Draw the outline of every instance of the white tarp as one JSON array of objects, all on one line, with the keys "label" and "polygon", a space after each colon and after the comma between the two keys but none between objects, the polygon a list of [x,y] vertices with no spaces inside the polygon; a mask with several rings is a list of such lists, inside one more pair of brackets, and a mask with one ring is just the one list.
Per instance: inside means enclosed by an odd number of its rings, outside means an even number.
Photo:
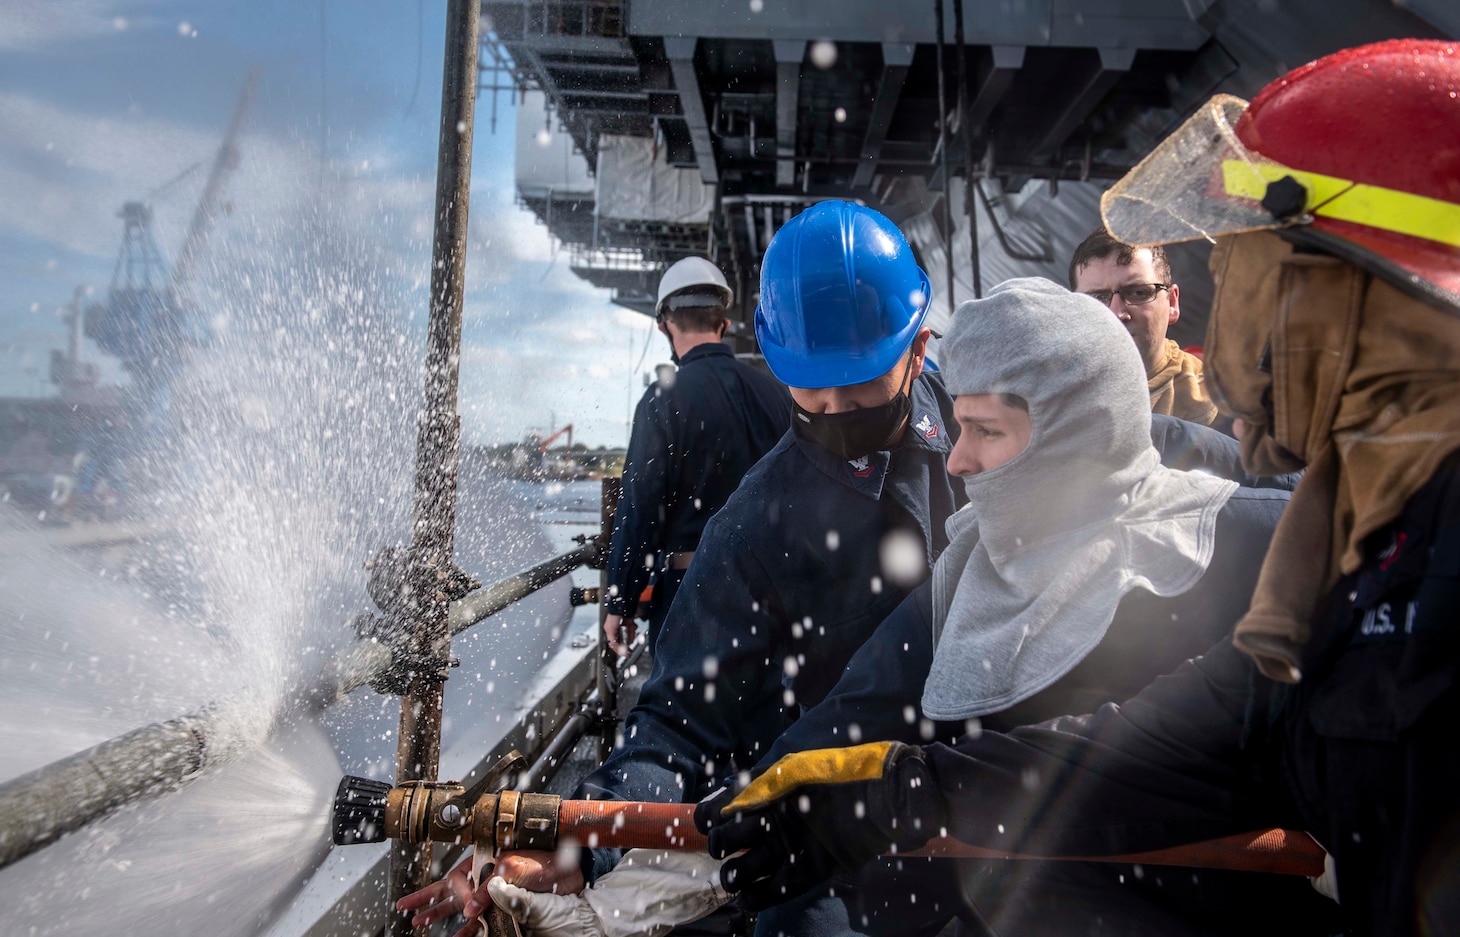
[{"label": "white tarp", "polygon": [[704,183],[697,168],[682,169],[669,166],[666,160],[666,148],[651,138],[603,135],[599,139],[596,206],[599,217],[631,221],[648,221],[679,224],[707,224],[714,201],[714,187]]},{"label": "white tarp", "polygon": [[587,162],[581,154],[575,152],[572,137],[547,120],[541,92],[528,92],[516,111],[515,179],[518,191],[525,197],[541,198],[551,194],[580,194],[586,197],[595,190]]}]

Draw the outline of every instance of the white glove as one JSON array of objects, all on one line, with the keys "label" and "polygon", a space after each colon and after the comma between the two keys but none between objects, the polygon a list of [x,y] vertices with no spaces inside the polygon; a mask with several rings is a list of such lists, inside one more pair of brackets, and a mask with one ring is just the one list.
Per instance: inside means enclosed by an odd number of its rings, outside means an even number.
[{"label": "white glove", "polygon": [[1325,852],[1324,865],[1324,872],[1319,876],[1309,878],[1315,890],[1336,903],[1340,900],[1336,875],[1336,867],[1332,855]]},{"label": "white glove", "polygon": [[487,883],[492,900],[514,918],[529,937],[660,937],[679,925],[700,919],[731,900],[721,886],[719,871],[723,860],[714,860],[704,854],[634,848],[626,853],[616,867],[594,885],[573,896],[532,892],[493,876]]}]

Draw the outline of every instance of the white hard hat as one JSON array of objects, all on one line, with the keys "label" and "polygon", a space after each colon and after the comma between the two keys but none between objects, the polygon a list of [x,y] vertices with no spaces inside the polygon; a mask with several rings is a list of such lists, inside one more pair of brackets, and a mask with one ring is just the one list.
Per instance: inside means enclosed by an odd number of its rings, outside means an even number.
[{"label": "white hard hat", "polygon": [[696,287],[713,287],[721,293],[725,306],[729,307],[733,299],[733,293],[720,269],[707,259],[700,257],[687,257],[676,262],[667,269],[660,280],[656,304],[656,314],[663,314],[666,299],[683,290]]}]

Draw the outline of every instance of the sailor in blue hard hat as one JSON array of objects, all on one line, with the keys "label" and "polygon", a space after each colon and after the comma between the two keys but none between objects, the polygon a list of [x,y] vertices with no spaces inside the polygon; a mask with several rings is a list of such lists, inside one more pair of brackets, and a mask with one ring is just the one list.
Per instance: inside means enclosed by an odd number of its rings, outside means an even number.
[{"label": "sailor in blue hard hat", "polygon": [[[931,289],[901,232],[885,216],[851,202],[821,202],[790,220],[774,237],[764,257],[756,329],[768,365],[796,402],[793,428],[750,470],[722,509],[709,520],[655,642],[653,671],[623,727],[621,745],[576,793],[581,797],[679,802],[698,799],[729,772],[752,767],[797,713],[820,700],[873,629],[921,582],[947,541],[943,522],[967,500],[944,467],[953,442],[952,401],[937,377],[923,374]],[[621,856],[610,850],[586,850],[581,868],[546,854],[501,856],[496,867],[506,879],[557,895],[520,898],[526,907],[583,891],[584,880],[604,879],[583,897],[625,932],[654,923],[641,915],[695,900],[656,893],[646,904],[636,875],[611,873]],[[889,904],[879,913],[894,919],[928,871],[884,869]],[[463,873],[454,893],[433,885],[442,915],[472,900]],[[707,867],[680,879],[691,889],[708,887],[717,864],[699,855]],[[624,907],[608,907],[622,891]]]},{"label": "sailor in blue hard hat", "polygon": [[[755,321],[757,337],[770,370],[792,390],[796,403],[795,426],[799,432],[846,459],[856,459],[896,446],[913,413],[909,390],[922,371],[930,332],[924,325],[932,296],[929,278],[918,266],[902,233],[880,213],[848,202],[833,201],[820,203],[790,221],[772,240],[762,264],[762,294]],[[925,431],[933,430],[934,416],[923,412]]]},{"label": "sailor in blue hard hat", "polygon": [[[710,520],[657,640],[653,672],[623,728],[624,744],[579,788],[581,797],[681,801],[701,798],[728,772],[753,766],[795,715],[824,698],[856,649],[911,590],[921,582],[947,542],[943,523],[966,499],[945,468],[955,435],[951,399],[937,376],[923,374],[931,287],[903,234],[883,214],[850,202],[828,200],[795,216],[776,233],[763,258],[756,334],[770,371],[789,388],[795,406],[791,430],[746,476],[724,507]],[[893,921],[930,870],[926,861],[917,869],[888,866],[876,875],[878,914]],[[604,849],[584,867],[589,879],[606,874],[619,858]],[[774,934],[774,913],[758,929]]]}]

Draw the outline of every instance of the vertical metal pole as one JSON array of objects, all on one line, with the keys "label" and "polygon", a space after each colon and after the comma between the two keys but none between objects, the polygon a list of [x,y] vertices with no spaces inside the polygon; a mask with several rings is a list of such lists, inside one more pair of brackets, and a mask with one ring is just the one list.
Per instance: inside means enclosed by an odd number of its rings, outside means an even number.
[{"label": "vertical metal pole", "polygon": [[[599,724],[604,730],[599,738],[599,760],[605,760],[611,751],[614,739],[606,727],[613,725],[617,710],[617,695],[618,687],[616,654],[608,647],[603,627],[607,615],[606,604],[610,586],[606,561],[600,575],[600,595],[596,684]],[[600,515],[600,535],[606,557],[614,526],[617,507],[621,494],[621,478],[605,477],[602,481]],[[629,602],[630,616],[634,614],[636,596]]]},{"label": "vertical metal pole", "polygon": [[958,59],[958,106],[960,117],[960,125],[963,129],[965,169],[965,212],[969,223],[971,267],[974,299],[981,298],[981,264],[976,205],[973,188],[977,181],[974,152],[975,129],[971,124],[969,110],[971,95],[968,85],[967,53],[964,28],[964,0],[955,0],[955,41]]},{"label": "vertical metal pole", "polygon": [[950,316],[954,308],[954,280],[952,246],[954,232],[951,216],[951,178],[949,166],[948,149],[950,143],[947,131],[947,119],[948,111],[946,103],[944,61],[945,25],[944,0],[934,0],[936,11],[936,57],[939,115],[939,148],[944,186],[944,195],[942,204],[945,233],[945,256],[947,299]]},{"label": "vertical metal pole", "polygon": [[[445,662],[449,652],[448,597],[437,584],[453,567],[456,478],[460,423],[456,411],[474,112],[477,83],[479,0],[449,0],[445,46],[424,401],[418,436],[412,545],[412,590],[418,611],[411,647],[418,660],[441,657],[441,668],[422,666],[414,675],[402,703],[397,752],[397,783],[413,780],[435,780],[439,769],[441,709]],[[413,934],[408,918],[392,911],[396,899],[429,883],[431,846],[413,846],[393,841],[391,855],[389,933],[397,937]]]}]

